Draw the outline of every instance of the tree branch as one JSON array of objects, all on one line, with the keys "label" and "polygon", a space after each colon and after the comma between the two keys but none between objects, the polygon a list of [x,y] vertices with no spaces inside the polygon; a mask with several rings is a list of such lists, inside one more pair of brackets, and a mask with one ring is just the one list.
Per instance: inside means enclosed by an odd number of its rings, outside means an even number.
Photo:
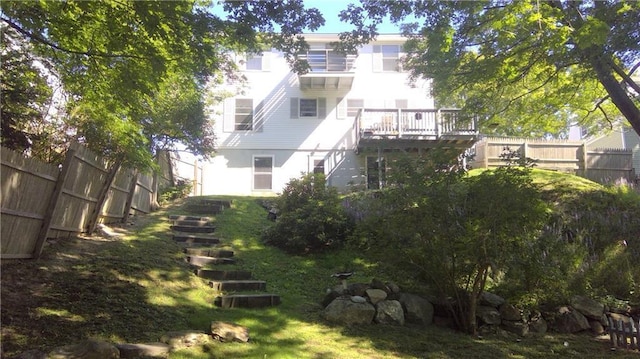
[{"label": "tree branch", "polygon": [[23,35],[35,41],[50,47],[56,50],[71,54],[81,55],[93,57],[116,58],[130,58],[144,60],[150,59],[147,57],[124,54],[116,54],[89,50],[85,51],[73,50],[62,47],[39,35],[30,32],[24,29],[20,26],[7,18],[0,16],[0,19],[12,28]]}]

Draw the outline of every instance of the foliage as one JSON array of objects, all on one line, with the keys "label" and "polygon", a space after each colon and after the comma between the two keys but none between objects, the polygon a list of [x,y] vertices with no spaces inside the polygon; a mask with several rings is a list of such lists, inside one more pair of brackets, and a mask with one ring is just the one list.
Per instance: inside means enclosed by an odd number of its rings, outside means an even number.
[{"label": "foliage", "polygon": [[592,133],[609,126],[622,114],[640,135],[640,85],[630,77],[640,67],[640,28],[637,21],[640,16],[640,3],[633,1],[591,1],[583,2],[561,1],[410,1],[396,2],[373,0],[363,0],[361,6],[352,5],[340,14],[342,19],[356,25],[356,30],[340,35],[353,44],[370,41],[376,34],[376,28],[388,15],[394,23],[416,20],[404,28],[412,38],[407,44],[405,67],[411,71],[413,76],[433,79],[433,93],[440,106],[457,106],[482,118],[481,131],[486,134],[528,136],[565,136],[568,125],[578,122]]},{"label": "foliage", "polygon": [[402,172],[396,171],[389,177],[390,188],[380,196],[380,210],[386,211],[382,217],[376,216],[361,223],[360,228],[371,228],[374,232],[369,237],[369,244],[376,252],[385,253],[384,257],[409,271],[413,270],[417,275],[416,279],[424,281],[443,298],[454,298],[454,302],[449,302],[450,308],[459,327],[467,332],[474,333],[476,329],[475,311],[479,297],[486,287],[489,276],[495,276],[519,265],[525,254],[540,255],[532,247],[541,232],[548,211],[530,177],[530,168],[506,167],[491,171],[485,171],[475,176],[465,176],[462,170],[453,171],[443,170],[442,162],[429,162],[423,158],[413,159],[408,157],[394,164],[394,168],[402,168]]},{"label": "foliage", "polygon": [[[97,2],[75,1],[42,1],[36,2],[4,1],[0,4],[2,24],[20,34],[23,40],[31,45],[29,52],[51,64],[51,74],[59,78],[68,99],[66,112],[69,118],[65,124],[77,131],[74,136],[93,150],[110,157],[123,159],[126,164],[143,169],[151,166],[153,153],[159,148],[167,149],[181,142],[196,154],[205,157],[213,154],[215,135],[211,132],[203,95],[210,81],[215,84],[223,73],[237,79],[231,52],[259,52],[263,46],[272,46],[292,54],[304,46],[304,40],[296,35],[308,28],[313,30],[324,22],[317,9],[304,9],[302,1],[223,2],[214,4],[208,1],[183,0],[179,1],[101,1]],[[230,13],[227,20],[215,14],[215,5]]]},{"label": "foliage", "polygon": [[165,187],[160,191],[159,198],[159,204],[165,204],[175,200],[185,198],[192,192],[193,186],[190,181],[182,180],[177,180],[175,186]]},{"label": "foliage", "polygon": [[275,225],[264,232],[263,238],[266,243],[276,246],[292,253],[302,253],[319,252],[342,245],[351,228],[339,195],[335,187],[326,186],[326,177],[322,174],[307,174],[299,178],[291,179],[277,199],[276,204],[278,213]]}]

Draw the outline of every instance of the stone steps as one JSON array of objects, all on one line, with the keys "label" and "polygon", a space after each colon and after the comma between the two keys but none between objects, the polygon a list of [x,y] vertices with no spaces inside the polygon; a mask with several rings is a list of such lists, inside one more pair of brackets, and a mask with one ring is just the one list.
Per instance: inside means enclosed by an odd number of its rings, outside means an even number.
[{"label": "stone steps", "polygon": [[174,234],[173,239],[174,241],[183,243],[188,244],[215,245],[220,243],[220,239],[215,237],[199,235],[185,234]]},{"label": "stone steps", "polygon": [[236,259],[230,258],[222,258],[203,256],[191,255],[186,257],[186,259],[189,264],[196,266],[218,265],[229,264],[234,264]]},{"label": "stone steps", "polygon": [[193,255],[213,257],[224,258],[230,258],[234,256],[234,252],[231,250],[218,249],[206,248],[184,248],[184,252],[188,255]]},{"label": "stone steps", "polygon": [[202,227],[214,227],[212,222],[208,220],[173,220],[173,225],[176,226],[183,226]]},{"label": "stone steps", "polygon": [[211,288],[220,292],[226,292],[249,291],[266,291],[266,281],[254,280],[223,280],[219,281],[215,280],[208,283]]},{"label": "stone steps", "polygon": [[188,215],[170,215],[168,220],[175,221],[180,221],[184,220],[191,221],[206,221],[210,222],[212,219],[209,217],[192,216]]},{"label": "stone steps", "polygon": [[221,308],[260,308],[276,306],[281,303],[281,299],[279,295],[273,294],[263,294],[241,294],[225,295],[214,298],[214,305]]},{"label": "stone steps", "polygon": [[194,272],[197,276],[205,279],[218,280],[248,280],[252,278],[252,274],[250,271],[238,270],[224,270],[202,269],[196,269]]},{"label": "stone steps", "polygon": [[171,230],[179,232],[196,233],[212,233],[215,231],[216,227],[211,225],[197,226],[191,225],[173,225],[169,227],[171,228]]}]

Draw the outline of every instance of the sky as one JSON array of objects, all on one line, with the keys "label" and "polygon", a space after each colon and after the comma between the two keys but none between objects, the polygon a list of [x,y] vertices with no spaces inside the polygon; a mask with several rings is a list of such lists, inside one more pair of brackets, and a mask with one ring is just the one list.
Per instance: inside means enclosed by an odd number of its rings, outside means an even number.
[{"label": "sky", "polygon": [[[347,5],[351,2],[359,4],[359,1],[329,0],[304,0],[305,7],[309,8],[313,7],[319,9],[322,13],[325,20],[325,25],[320,28],[315,32],[320,33],[336,33],[351,30],[352,28],[350,24],[341,22],[338,16],[340,11],[346,9]],[[400,29],[389,21],[381,24],[378,28],[378,33],[382,34],[393,33],[400,33]]]}]

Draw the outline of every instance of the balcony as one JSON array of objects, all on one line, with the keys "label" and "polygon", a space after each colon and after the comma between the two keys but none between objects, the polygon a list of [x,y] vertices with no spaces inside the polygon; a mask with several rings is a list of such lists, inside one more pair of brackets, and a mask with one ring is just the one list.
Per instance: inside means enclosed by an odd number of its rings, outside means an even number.
[{"label": "balcony", "polygon": [[352,85],[354,77],[354,66],[356,55],[345,55],[330,49],[322,50],[309,50],[306,54],[298,55],[298,60],[306,60],[311,68],[308,73],[299,76],[300,85],[300,89],[350,89]]},{"label": "balcony", "polygon": [[463,117],[459,109],[361,109],[355,119],[356,144],[357,150],[376,149],[410,149],[433,148],[441,146],[452,148],[467,149],[476,141],[478,134],[476,118]]}]

